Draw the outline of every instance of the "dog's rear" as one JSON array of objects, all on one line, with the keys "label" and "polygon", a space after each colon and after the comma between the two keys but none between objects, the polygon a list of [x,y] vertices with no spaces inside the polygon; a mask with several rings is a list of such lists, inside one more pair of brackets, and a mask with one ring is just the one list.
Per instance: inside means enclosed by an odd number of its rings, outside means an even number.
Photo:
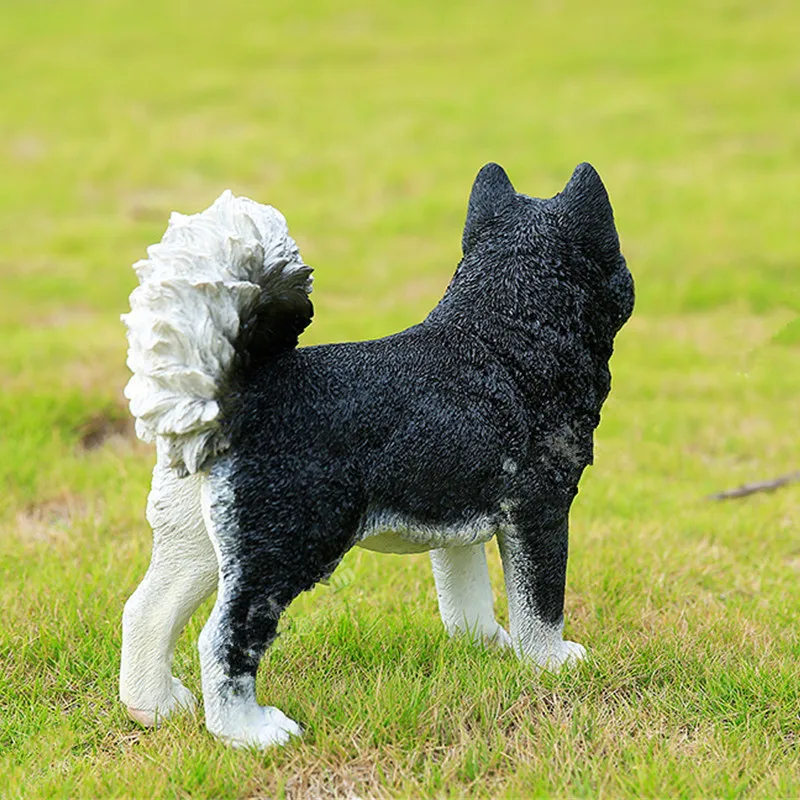
[{"label": "dog's rear", "polygon": [[[124,608],[120,695],[133,718],[149,726],[182,707],[194,707],[194,697],[170,672],[175,642],[194,610],[218,586],[219,564],[203,513],[201,497],[206,471],[230,446],[220,425],[220,406],[232,381],[253,364],[296,346],[298,336],[311,320],[311,269],[304,264],[279,211],[225,192],[207,211],[193,216],[173,215],[161,243],[148,248],[148,258],[134,265],[141,284],[131,295],[131,312],[124,316],[129,338],[128,364],[134,374],[126,389],[140,439],[157,442],[158,457],[146,514],[154,534],[153,556],[146,576]],[[284,740],[300,730],[288,720],[267,743]]]},{"label": "dog's rear", "polygon": [[[144,582],[126,606],[121,695],[135,717],[147,723],[193,700],[170,672],[172,647],[189,615],[220,579],[217,603],[199,641],[208,729],[235,744],[266,745],[284,741],[299,728],[276,709],[257,706],[254,677],[261,655],[275,636],[279,615],[294,597],[328,575],[353,544],[397,552],[431,550],[441,613],[448,630],[515,647],[519,654],[550,668],[582,656],[582,647],[562,640],[568,513],[582,471],[591,460],[592,438],[609,385],[608,363],[614,336],[633,308],[632,282],[620,252],[609,200],[595,171],[580,165],[562,194],[545,201],[518,195],[499,166],[487,165],[474,182],[462,244],[465,255],[443,299],[423,323],[383,340],[294,350],[298,334],[309,320],[308,273],[291,244],[272,270],[259,266],[262,250],[245,256],[234,281],[217,280],[214,288],[180,288],[190,307],[176,310],[144,293],[139,329],[130,322],[132,349],[145,342],[131,366],[159,364],[143,378],[141,397],[133,390],[132,409],[149,412],[144,432],[158,436],[159,453],[148,516],[155,533],[154,558]],[[180,348],[160,360],[148,357],[146,323],[159,316],[162,332],[174,330],[173,316],[192,321],[179,328],[182,349],[198,329],[201,347],[189,351],[211,383],[180,367]],[[510,636],[496,623],[482,542],[498,535],[509,597]],[[201,342],[212,341],[221,318],[228,361],[207,358]],[[220,246],[194,235],[183,237],[206,252]],[[255,249],[246,241],[223,251],[228,257]],[[240,236],[253,228],[227,217],[224,222]],[[213,303],[227,292],[232,298],[220,317]],[[175,394],[202,385],[199,401]]]}]

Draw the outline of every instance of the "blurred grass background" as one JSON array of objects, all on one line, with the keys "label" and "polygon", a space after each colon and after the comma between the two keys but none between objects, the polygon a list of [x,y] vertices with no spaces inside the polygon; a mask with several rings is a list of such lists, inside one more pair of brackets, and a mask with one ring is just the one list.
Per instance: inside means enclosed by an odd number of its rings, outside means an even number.
[{"label": "blurred grass background", "polygon": [[[0,229],[0,742],[0,796],[259,796],[475,794],[490,796],[797,796],[799,635],[800,497],[797,486],[725,505],[702,500],[713,490],[797,470],[800,409],[800,189],[800,9],[788,0],[651,3],[609,2],[310,2],[294,6],[248,2],[35,0],[0,7]],[[191,720],[154,734],[135,732],[115,704],[119,614],[147,565],[149,541],[142,515],[153,453],[133,440],[120,390],[127,379],[122,314],[135,279],[130,266],[163,232],[169,211],[198,212],[226,188],[281,208],[315,277],[316,316],[304,343],[381,336],[417,321],[437,302],[456,264],[468,191],[476,170],[489,159],[503,163],[519,191],[545,197],[560,190],[578,161],[593,162],[609,189],[638,296],[635,316],[618,338],[613,389],[598,435],[597,460],[574,507],[567,618],[570,635],[588,646],[597,660],[575,677],[538,679],[507,661],[472,653],[441,639],[427,560],[354,553],[344,562],[333,590],[317,590],[297,603],[261,684],[266,701],[282,705],[312,731],[302,745],[260,757],[224,752]],[[180,646],[178,665],[198,687],[193,643],[201,618]],[[425,700],[399,729],[395,724],[410,690],[419,685]],[[470,724],[434,712],[461,703],[478,715]],[[488,708],[512,714],[514,726],[502,726]],[[389,653],[401,639],[410,664]]]}]

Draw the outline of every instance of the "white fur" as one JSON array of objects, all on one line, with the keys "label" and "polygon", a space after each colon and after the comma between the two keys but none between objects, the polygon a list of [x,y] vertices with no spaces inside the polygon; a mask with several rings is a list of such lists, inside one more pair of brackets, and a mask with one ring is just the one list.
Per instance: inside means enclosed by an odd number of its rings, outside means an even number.
[{"label": "white fur", "polygon": [[382,511],[368,514],[358,545],[365,549],[386,553],[403,554],[425,552],[439,548],[465,546],[482,543],[490,540],[497,532],[497,523],[487,516],[479,516],[468,522],[450,526],[438,526],[423,524],[391,512]]},{"label": "white fur", "polygon": [[163,444],[159,449],[159,459],[154,470],[152,488],[147,507],[147,517],[153,529],[154,537],[151,564],[142,582],[126,604],[123,615],[123,635],[120,676],[120,697],[133,718],[145,725],[152,725],[180,708],[193,708],[196,702],[191,694],[171,672],[175,642],[190,616],[217,585],[217,560],[206,531],[200,508],[200,476],[192,476],[181,479],[165,464]]},{"label": "white fur", "polygon": [[136,435],[148,442],[160,437],[167,443],[166,456],[169,465],[190,473],[197,472],[209,458],[228,447],[218,429],[218,392],[234,365],[236,339],[266,287],[301,282],[306,293],[311,293],[311,270],[304,264],[280,211],[245,198],[236,198],[227,190],[206,211],[190,216],[173,213],[161,242],[148,248],[148,258],[133,265],[141,285],[130,295],[131,312],[122,317],[128,329],[128,366],[134,374],[124,391],[136,420]]},{"label": "white fur", "polygon": [[508,634],[495,620],[492,588],[490,582],[484,544],[462,547],[453,547],[431,550],[430,555],[437,592],[438,603],[441,617],[447,631],[451,636],[466,635],[481,639],[488,644],[504,647],[512,645]]}]

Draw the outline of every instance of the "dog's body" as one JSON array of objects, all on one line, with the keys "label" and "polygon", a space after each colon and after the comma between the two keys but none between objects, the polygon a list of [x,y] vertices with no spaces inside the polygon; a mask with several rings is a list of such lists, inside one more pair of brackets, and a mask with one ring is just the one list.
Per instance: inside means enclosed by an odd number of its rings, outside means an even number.
[{"label": "dog's body", "polygon": [[[151,569],[125,608],[121,696],[133,716],[146,724],[194,701],[170,670],[174,642],[196,606],[217,587],[219,597],[199,642],[207,725],[212,732],[234,744],[270,745],[300,732],[279,710],[257,706],[254,677],[262,654],[275,636],[279,616],[295,597],[329,575],[353,544],[384,552],[431,552],[441,614],[450,633],[466,632],[552,667],[584,655],[583,647],[562,640],[568,513],[583,470],[592,460],[592,435],[611,382],[608,367],[614,335],[631,313],[634,288],[619,247],[608,197],[594,169],[581,164],[562,193],[547,201],[517,195],[501,168],[487,164],[474,182],[463,240],[464,257],[442,301],[422,324],[381,340],[295,349],[298,334],[312,318],[304,268],[294,248],[290,290],[281,294],[263,280],[253,326],[228,326],[235,355],[192,423],[161,421],[169,402],[153,402],[151,438],[159,438],[159,456],[147,515],[155,534]],[[510,637],[495,620],[483,545],[498,535],[509,601]],[[171,388],[176,380],[156,378]]]}]

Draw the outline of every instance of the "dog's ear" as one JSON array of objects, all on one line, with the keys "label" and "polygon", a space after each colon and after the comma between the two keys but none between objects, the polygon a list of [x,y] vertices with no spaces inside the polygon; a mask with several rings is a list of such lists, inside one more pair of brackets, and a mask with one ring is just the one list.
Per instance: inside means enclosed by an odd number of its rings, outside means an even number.
[{"label": "dog's ear", "polygon": [[502,167],[495,163],[490,163],[483,166],[474,180],[469,200],[466,220],[462,240],[462,252],[466,253],[467,250],[475,240],[480,229],[488,220],[499,215],[507,205],[516,195],[514,188]]},{"label": "dog's ear", "polygon": [[620,253],[619,240],[614,221],[613,211],[608,194],[598,173],[589,163],[582,163],[576,167],[571,178],[562,192],[554,198],[568,230],[568,234],[579,242],[586,254],[597,260],[603,265],[616,265]]}]

